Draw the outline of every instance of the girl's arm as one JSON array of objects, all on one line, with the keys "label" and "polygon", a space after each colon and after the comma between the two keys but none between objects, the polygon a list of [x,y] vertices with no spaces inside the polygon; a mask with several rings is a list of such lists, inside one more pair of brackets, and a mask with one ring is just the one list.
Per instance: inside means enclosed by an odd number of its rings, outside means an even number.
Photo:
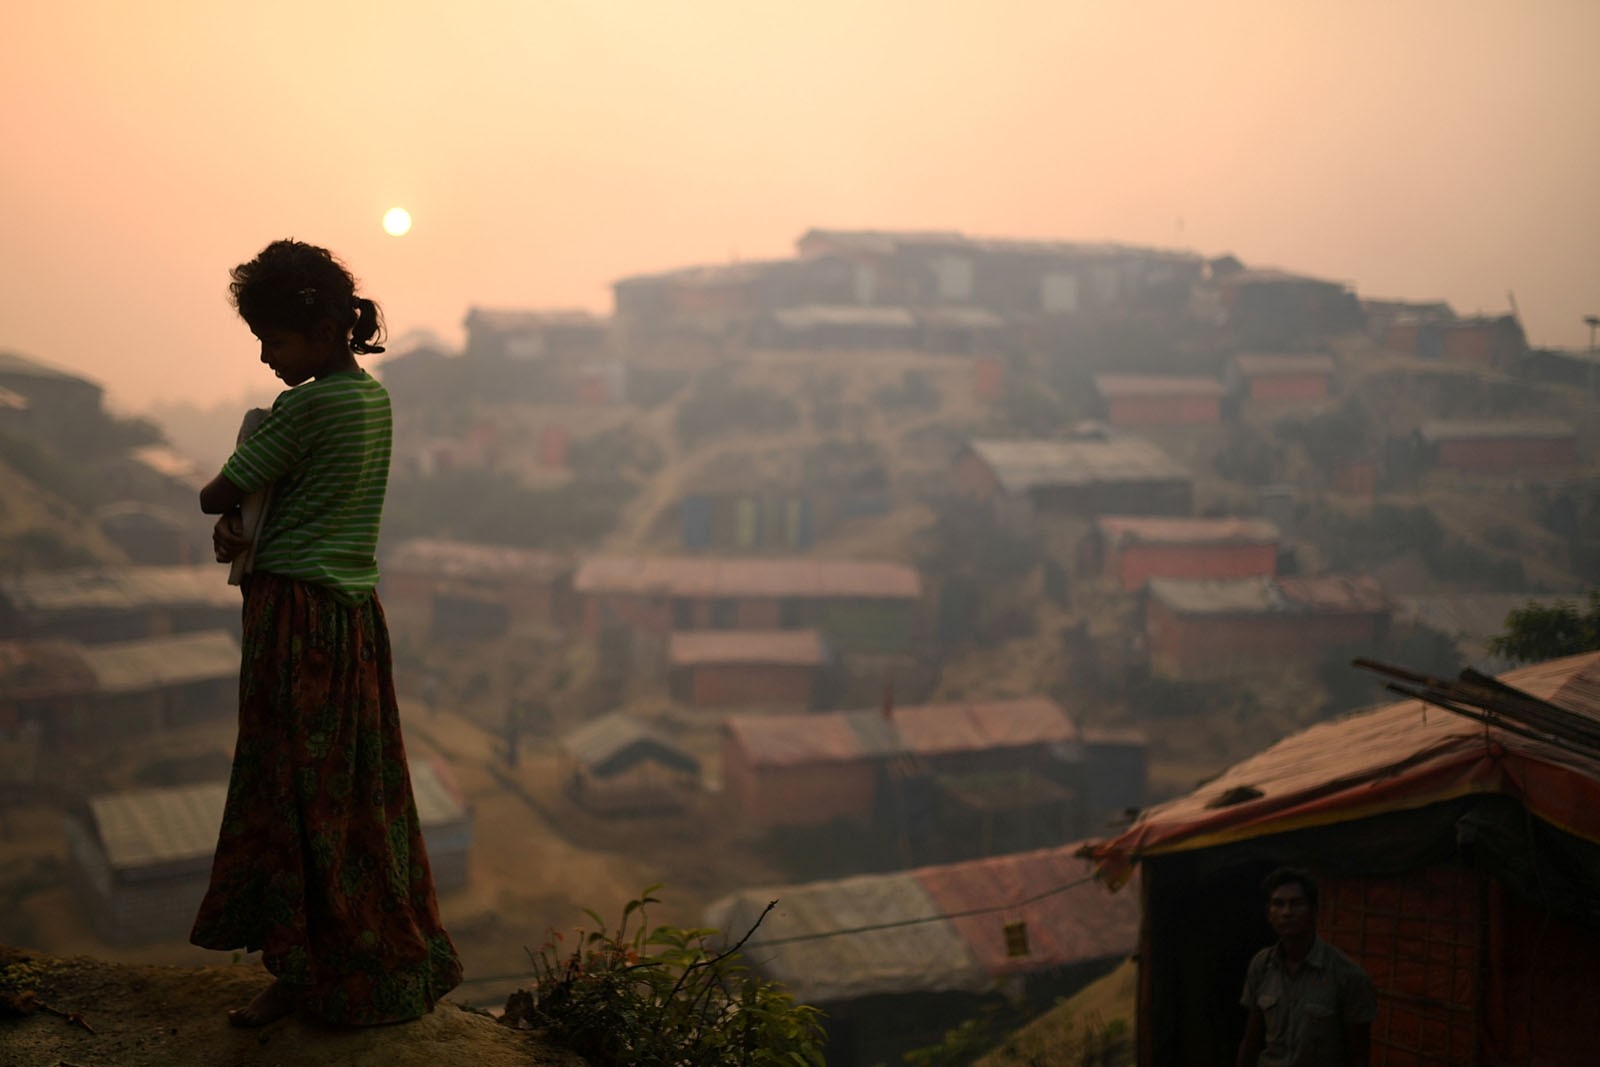
[{"label": "girl's arm", "polygon": [[239,506],[247,494],[235,485],[223,474],[219,472],[209,483],[201,489],[199,497],[201,510],[204,514],[220,515],[231,511]]}]

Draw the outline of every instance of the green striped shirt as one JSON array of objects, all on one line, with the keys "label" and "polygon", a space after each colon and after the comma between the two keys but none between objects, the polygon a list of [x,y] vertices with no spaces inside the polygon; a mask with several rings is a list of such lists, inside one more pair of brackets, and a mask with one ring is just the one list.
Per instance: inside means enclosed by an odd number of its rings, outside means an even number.
[{"label": "green striped shirt", "polygon": [[282,392],[256,432],[241,444],[221,469],[226,479],[248,494],[273,485],[273,496],[256,545],[254,569],[332,587],[351,601],[368,597],[378,581],[376,550],[391,455],[392,413],[385,387],[363,371],[333,373]]}]

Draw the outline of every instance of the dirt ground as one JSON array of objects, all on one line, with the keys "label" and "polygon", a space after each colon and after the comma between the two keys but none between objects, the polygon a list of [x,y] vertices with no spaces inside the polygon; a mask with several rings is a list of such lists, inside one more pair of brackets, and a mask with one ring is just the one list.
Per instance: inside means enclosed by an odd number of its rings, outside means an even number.
[{"label": "dirt ground", "polygon": [[366,1029],[336,1028],[292,1016],[255,1031],[235,1028],[226,1023],[225,1009],[246,1003],[270,978],[257,965],[192,968],[129,965],[82,957],[68,958],[18,953],[0,948],[0,990],[20,983],[36,993],[39,1004],[81,1017],[81,1024],[41,1010],[21,1016],[0,1012],[0,1062],[7,1067],[166,1067],[227,1064],[231,1067],[287,1067],[334,1064],[350,1067],[434,1067],[442,1063],[471,1063],[480,1067],[583,1066],[583,1059],[548,1044],[536,1033],[514,1031],[485,1016],[444,1000],[429,1015],[409,1023]]}]

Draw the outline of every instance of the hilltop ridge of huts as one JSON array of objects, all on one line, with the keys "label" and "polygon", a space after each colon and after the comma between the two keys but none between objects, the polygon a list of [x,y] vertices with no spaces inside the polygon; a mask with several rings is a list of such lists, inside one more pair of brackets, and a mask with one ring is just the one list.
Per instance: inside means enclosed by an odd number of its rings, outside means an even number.
[{"label": "hilltop ridge of huts", "polygon": [[861,347],[917,347],[932,351],[979,351],[1007,345],[1006,325],[1012,321],[1070,315],[1086,311],[1182,307],[1206,263],[1193,253],[1101,243],[973,237],[953,231],[842,230],[813,228],[796,239],[794,258],[692,266],[620,278],[612,284],[616,325],[624,336],[742,337],[754,343]]},{"label": "hilltop ridge of huts", "polygon": [[911,870],[796,885],[744,889],[717,900],[707,909],[706,924],[736,939],[751,928],[771,900],[777,903],[744,945],[755,975],[781,983],[802,1002],[823,1006],[828,1015],[828,1063],[883,1063],[910,1048],[935,1043],[955,1019],[968,1017],[1004,992],[1038,1010],[1114,967],[1135,947],[1139,930],[1136,893],[1110,894],[1092,879],[1092,865],[1077,856],[1079,844],[1067,845]]}]

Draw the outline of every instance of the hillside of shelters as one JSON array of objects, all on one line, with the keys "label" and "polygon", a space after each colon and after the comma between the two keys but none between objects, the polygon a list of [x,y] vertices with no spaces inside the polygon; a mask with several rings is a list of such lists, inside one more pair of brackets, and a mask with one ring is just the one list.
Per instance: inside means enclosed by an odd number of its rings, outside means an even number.
[{"label": "hillside of shelters", "polygon": [[[1004,1000],[1044,1006],[1143,949],[1133,894],[1107,895],[1077,852],[1286,738],[1321,729],[1381,694],[1348,664],[1362,656],[1441,677],[1508,669],[1487,647],[1513,607],[1575,598],[1600,581],[1600,407],[1593,354],[1531,350],[1512,309],[1465,313],[1435,301],[1374,299],[1351,283],[1177,250],[917,232],[812,229],[785,259],[700,265],[616,280],[609,314],[526,306],[467,309],[462,347],[410,346],[376,365],[396,404],[396,441],[380,560],[409,744],[445,917],[470,970],[458,1000],[493,1007],[527,974],[521,945],[661,881],[664,922],[736,926],[756,900],[786,900],[756,941],[769,971],[831,1011],[830,1064],[885,1062]],[[232,742],[238,595],[201,555],[209,527],[193,508],[194,471],[149,427],[110,420],[101,443],[50,437],[48,404],[87,403],[92,383],[27,390],[47,373],[0,365],[0,704],[0,940],[133,963],[215,963],[183,942],[180,919],[199,897]]]}]

